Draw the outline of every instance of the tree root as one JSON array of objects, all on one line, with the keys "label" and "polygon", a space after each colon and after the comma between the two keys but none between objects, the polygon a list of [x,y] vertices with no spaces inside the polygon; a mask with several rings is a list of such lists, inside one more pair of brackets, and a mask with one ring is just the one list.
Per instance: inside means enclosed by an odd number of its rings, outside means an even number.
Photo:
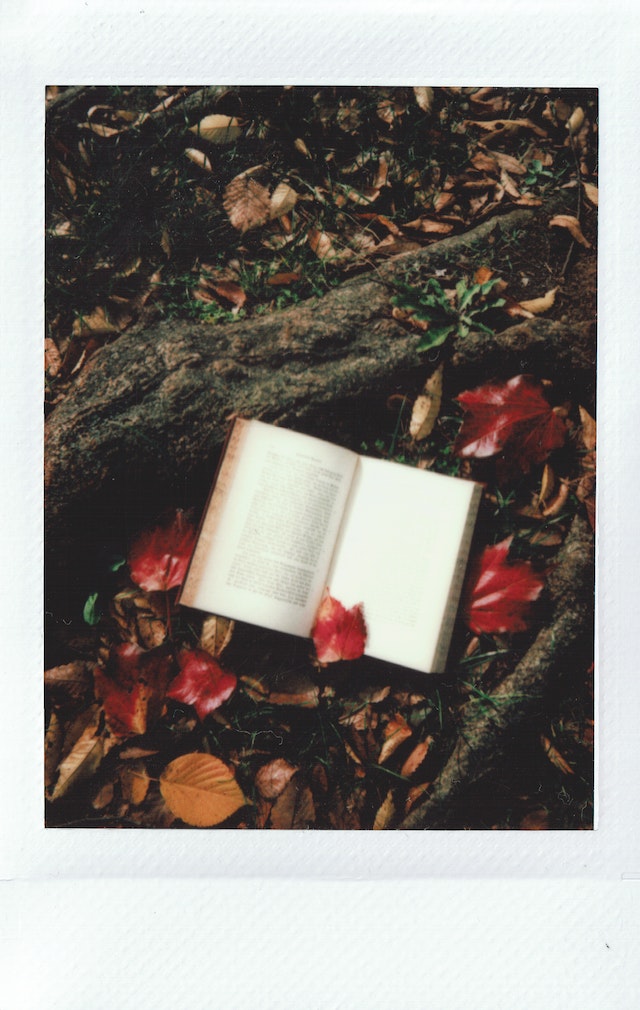
[{"label": "tree root", "polygon": [[446,828],[451,817],[454,803],[459,804],[473,786],[497,768],[507,737],[536,718],[543,698],[554,678],[573,661],[578,642],[591,634],[593,606],[593,535],[587,522],[580,516],[576,516],[557,561],[557,566],[549,580],[549,591],[555,607],[551,624],[541,631],[514,671],[506,677],[488,698],[470,700],[465,707],[456,745],[444,768],[433,785],[428,798],[400,823],[399,829],[431,829]]}]

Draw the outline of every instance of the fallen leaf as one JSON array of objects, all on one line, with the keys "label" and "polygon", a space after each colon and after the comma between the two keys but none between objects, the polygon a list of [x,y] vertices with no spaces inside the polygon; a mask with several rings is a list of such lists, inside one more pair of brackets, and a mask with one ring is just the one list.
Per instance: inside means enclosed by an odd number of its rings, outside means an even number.
[{"label": "fallen leaf", "polygon": [[225,821],[234,813],[246,805],[247,801],[236,781],[234,772],[217,757],[202,753],[188,753],[172,761],[160,775],[160,790],[165,801],[172,813],[186,824],[197,827],[212,827]]},{"label": "fallen leaf", "polygon": [[94,796],[90,803],[95,810],[101,810],[107,807],[112,802],[114,794],[114,786],[113,782],[106,782],[98,791]]},{"label": "fallen leaf", "polygon": [[405,805],[405,815],[409,813],[419,799],[425,794],[432,784],[431,782],[425,782],[412,787],[408,793]]},{"label": "fallen leaf", "polygon": [[526,474],[533,464],[544,462],[552,450],[563,445],[566,437],[566,425],[544,397],[542,385],[530,375],[519,375],[503,383],[489,383],[474,390],[461,393],[457,398],[466,413],[454,447],[457,454],[464,457],[485,458],[504,452],[510,461],[519,465]]},{"label": "fallen leaf", "polygon": [[429,218],[421,217],[406,223],[405,227],[419,230],[427,234],[440,234],[449,235],[453,230],[453,224],[441,221],[435,221]]},{"label": "fallen leaf", "polygon": [[167,637],[166,618],[166,609],[160,606],[161,601],[137,589],[128,588],[117,594],[110,603],[110,613],[117,623],[124,638],[147,649],[152,649],[161,645]]},{"label": "fallen leaf", "polygon": [[417,441],[427,438],[431,433],[439,414],[442,398],[442,391],[444,363],[441,363],[427,381],[422,394],[418,396],[413,406],[409,430],[411,437]]},{"label": "fallen leaf", "polygon": [[150,783],[150,778],[143,761],[136,761],[120,769],[119,775],[121,784],[123,799],[127,802],[135,806],[139,805],[143,802],[147,795]]},{"label": "fallen leaf", "polygon": [[85,337],[90,336],[105,335],[118,332],[119,327],[107,317],[105,309],[101,307],[97,307],[90,313],[86,315],[80,315],[74,320],[72,328],[72,335],[75,337]]},{"label": "fallen leaf", "polygon": [[584,110],[578,106],[573,111],[566,123],[566,127],[572,135],[578,133],[583,125],[585,118]]},{"label": "fallen leaf", "polygon": [[184,153],[191,161],[208,172],[212,172],[213,168],[209,158],[200,150],[192,148],[187,148]]},{"label": "fallen leaf", "polygon": [[230,281],[220,281],[212,284],[213,289],[217,295],[233,304],[236,309],[243,307],[247,299],[246,293],[241,286],[234,282]]},{"label": "fallen leaf", "polygon": [[238,683],[235,675],[223,669],[208,653],[201,649],[182,649],[178,656],[180,672],[171,682],[167,691],[167,697],[184,704],[193,706],[201,720],[218,708],[232,695]]},{"label": "fallen leaf", "polygon": [[544,586],[544,581],[534,570],[531,564],[525,561],[509,562],[508,557],[512,536],[495,545],[485,548],[481,556],[469,570],[464,609],[467,624],[474,634],[500,634],[524,631],[528,626],[532,603],[537,600]]},{"label": "fallen leaf", "polygon": [[270,198],[268,190],[245,172],[235,177],[224,190],[223,205],[232,225],[242,233],[262,225],[270,218]]},{"label": "fallen leaf", "polygon": [[391,822],[396,813],[393,798],[393,791],[389,790],[382,804],[376,814],[373,825],[373,830],[385,830]]},{"label": "fallen leaf", "polygon": [[63,727],[60,719],[54,710],[51,714],[45,737],[45,786],[47,789],[51,786],[55,779],[55,775],[62,751],[63,737]]},{"label": "fallen leaf", "polygon": [[582,184],[585,191],[585,194],[589,200],[593,205],[598,206],[598,187],[590,183],[584,182]]},{"label": "fallen leaf", "polygon": [[270,820],[271,829],[284,830],[307,829],[315,822],[315,807],[312,794],[308,785],[303,785],[294,777],[288,784],[276,801],[271,811]]},{"label": "fallen leaf", "polygon": [[136,584],[148,591],[167,591],[175,587],[182,585],[196,540],[196,530],[181,510],[176,510],[174,517],[168,522],[140,535],[134,543],[129,554],[128,561],[131,577]]},{"label": "fallen leaf", "polygon": [[50,378],[54,378],[59,373],[62,366],[62,358],[55,342],[52,338],[48,337],[45,340],[45,371]]},{"label": "fallen leaf", "polygon": [[578,242],[586,248],[591,248],[591,243],[585,237],[582,232],[578,219],[574,216],[562,214],[553,217],[549,222],[549,227],[562,227],[568,229],[573,239]]},{"label": "fallen leaf", "polygon": [[414,87],[413,89],[417,104],[424,112],[429,113],[432,111],[434,96],[434,91],[433,87]]},{"label": "fallen leaf", "polygon": [[294,207],[298,199],[298,195],[294,189],[285,182],[280,182],[276,187],[270,198],[270,208],[269,215],[272,220],[290,212]]},{"label": "fallen leaf", "polygon": [[297,151],[309,159],[313,158],[307,146],[302,138],[296,138],[294,142],[294,146]]},{"label": "fallen leaf", "polygon": [[586,450],[580,461],[580,465],[582,473],[576,489],[576,497],[584,503],[587,514],[591,526],[595,531],[596,505],[595,493],[596,487],[596,422],[581,405],[579,409],[582,423],[581,434],[582,440]]},{"label": "fallen leaf", "polygon": [[288,286],[300,280],[302,275],[298,272],[280,272],[269,277],[267,283],[271,286]]},{"label": "fallen leaf", "polygon": [[56,801],[62,797],[80,782],[85,781],[93,776],[105,755],[105,737],[98,733],[99,710],[94,720],[90,722],[59,766],[57,781],[51,795],[51,800]]},{"label": "fallen leaf", "polygon": [[402,743],[412,735],[412,731],[404,718],[398,713],[391,718],[385,727],[384,732],[384,741],[378,759],[378,764],[383,764],[397,749]]},{"label": "fallen leaf", "polygon": [[574,770],[559,751],[546,736],[541,735],[540,739],[547,757],[554,766],[564,774],[569,775],[575,775]]},{"label": "fallen leaf", "polygon": [[219,114],[212,114],[204,117],[197,125],[189,128],[191,132],[211,143],[218,144],[228,144],[236,140],[242,134],[242,129],[237,118]]},{"label": "fallen leaf", "polygon": [[523,817],[519,825],[520,830],[548,830],[550,822],[549,813],[545,808],[537,808],[531,811]]},{"label": "fallen leaf", "polygon": [[282,758],[277,758],[258,769],[255,779],[256,788],[261,796],[266,799],[274,800],[284,791],[290,780],[299,769]]},{"label": "fallen leaf", "polygon": [[353,660],[361,656],[364,651],[367,631],[361,604],[356,604],[348,610],[337,600],[331,597],[327,589],[320,605],[312,631],[318,661],[323,664],[345,659]]},{"label": "fallen leaf", "polygon": [[94,670],[94,689],[96,697],[103,705],[106,722],[114,736],[121,738],[145,733],[149,724],[156,721],[160,715],[173,665],[172,656],[165,647],[147,651],[132,643],[122,643],[112,648],[106,666],[98,664]]},{"label": "fallen leaf", "polygon": [[510,134],[517,132],[522,129],[529,130],[539,137],[547,137],[546,131],[540,127],[531,120],[527,118],[516,118],[514,119],[509,119],[487,120],[483,121],[475,120],[465,120],[465,125],[470,125],[475,126],[491,133]]},{"label": "fallen leaf", "polygon": [[493,270],[486,266],[481,266],[475,271],[473,280],[475,284],[484,284],[492,278],[494,274]]},{"label": "fallen leaf", "polygon": [[321,259],[334,259],[338,254],[334,247],[330,236],[326,232],[313,228],[309,230],[307,237],[309,244],[313,252]]},{"label": "fallen leaf", "polygon": [[230,642],[235,628],[235,622],[227,618],[214,615],[209,615],[203,622],[199,643],[199,647],[215,659],[219,658]]},{"label": "fallen leaf", "polygon": [[62,693],[75,700],[83,696],[91,684],[90,668],[86,661],[77,660],[70,663],[51,668],[45,671],[44,678],[45,687]]},{"label": "fallen leaf", "polygon": [[528,300],[521,300],[519,304],[525,310],[537,315],[547,311],[554,306],[558,286],[548,290],[544,296]]},{"label": "fallen leaf", "polygon": [[423,762],[433,741],[433,737],[428,736],[425,740],[417,744],[409,756],[405,761],[401,769],[400,774],[404,777],[410,777]]}]

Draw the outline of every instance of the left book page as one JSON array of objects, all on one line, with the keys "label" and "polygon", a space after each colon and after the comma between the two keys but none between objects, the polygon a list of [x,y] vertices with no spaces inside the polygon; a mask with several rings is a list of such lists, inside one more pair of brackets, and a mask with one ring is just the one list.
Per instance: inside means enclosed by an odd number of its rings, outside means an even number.
[{"label": "left book page", "polygon": [[327,573],[358,459],[355,453],[310,436],[256,421],[236,420],[230,435],[201,527],[198,541],[180,598],[181,604],[295,635],[309,636],[326,583]]}]

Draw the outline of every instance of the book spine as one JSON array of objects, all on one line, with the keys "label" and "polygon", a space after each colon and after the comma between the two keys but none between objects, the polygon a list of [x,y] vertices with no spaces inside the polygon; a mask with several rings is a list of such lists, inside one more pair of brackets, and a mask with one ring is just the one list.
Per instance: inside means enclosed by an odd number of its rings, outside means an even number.
[{"label": "book spine", "polygon": [[196,599],[206,565],[233,478],[237,461],[249,422],[241,418],[236,418],[227,435],[206,505],[204,509],[197,535],[195,549],[190,562],[184,584],[177,600],[179,604],[186,606],[196,606]]},{"label": "book spine", "polygon": [[471,495],[467,516],[460,543],[454,572],[449,591],[440,632],[431,667],[431,672],[436,673],[444,672],[460,600],[475,523],[482,492],[481,484],[474,484]]}]

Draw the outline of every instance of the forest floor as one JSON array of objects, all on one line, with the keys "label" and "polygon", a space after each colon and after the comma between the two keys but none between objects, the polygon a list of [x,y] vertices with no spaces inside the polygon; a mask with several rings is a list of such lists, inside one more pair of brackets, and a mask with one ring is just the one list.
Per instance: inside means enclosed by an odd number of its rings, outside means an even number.
[{"label": "forest floor", "polygon": [[[427,677],[364,658],[319,665],[311,643],[176,607],[175,596],[192,546],[196,514],[155,514],[97,570],[81,615],[56,635],[46,673],[46,819],[49,826],[383,829],[398,827],[437,791],[474,713],[486,723],[501,704],[500,686],[525,663],[538,635],[552,622],[554,594],[547,589],[575,520],[594,524],[595,402],[566,401],[541,373],[524,382],[537,410],[534,421],[524,416],[526,404],[478,373],[474,408],[452,395],[437,369],[439,349],[466,330],[492,332],[538,316],[578,329],[590,326],[595,346],[597,242],[597,93],[586,90],[493,88],[119,87],[51,88],[47,96],[47,257],[46,410],[51,418],[81,377],[120,336],[172,318],[216,325],[277,313],[377,268],[385,259],[422,249],[520,206],[541,211],[529,227],[494,236],[436,272],[426,283],[399,287],[389,308],[425,348],[423,401],[391,389],[383,425],[377,415],[358,451],[483,483],[483,544],[477,544],[445,674]],[[587,619],[568,660],[545,681],[543,694],[486,762],[434,822],[419,825],[467,829],[590,829],[593,817],[593,640]],[[482,407],[498,398],[507,436],[502,444],[478,419]],[[347,443],[348,417],[337,416],[324,423],[322,436]],[[484,575],[496,592],[498,616],[483,613],[479,585]],[[543,454],[524,447],[530,434],[547,441]],[[545,206],[561,197],[567,212],[544,215]],[[473,453],[473,437],[495,445],[493,452]],[[517,579],[526,585],[527,599],[513,597]],[[576,592],[592,594],[589,578]]]}]

